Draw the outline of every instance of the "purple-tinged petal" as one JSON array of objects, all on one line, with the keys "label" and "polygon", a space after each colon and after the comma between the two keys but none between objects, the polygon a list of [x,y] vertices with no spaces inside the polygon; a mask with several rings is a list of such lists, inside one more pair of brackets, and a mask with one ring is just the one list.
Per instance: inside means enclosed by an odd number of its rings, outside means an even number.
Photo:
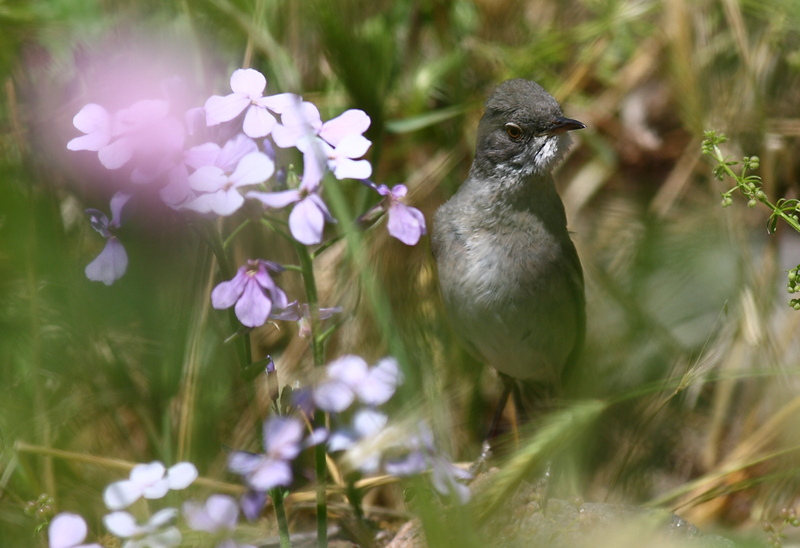
[{"label": "purple-tinged petal", "polygon": [[145,528],[152,532],[166,524],[178,516],[178,510],[174,508],[165,508],[160,510],[150,517]]},{"label": "purple-tinged petal", "polygon": [[269,135],[276,123],[275,117],[264,108],[255,105],[251,105],[246,113],[243,124],[243,130],[245,134],[253,138],[261,138]]},{"label": "purple-tinged petal", "polygon": [[119,279],[125,274],[128,264],[128,257],[124,247],[116,238],[112,236],[108,240],[103,250],[85,269],[85,274],[89,280],[96,281],[100,281],[109,286]]},{"label": "purple-tinged petal", "polygon": [[215,287],[211,293],[212,306],[216,309],[224,309],[229,308],[234,305],[241,296],[249,277],[246,273],[248,267],[242,266],[237,271],[236,275],[231,280],[222,282]]},{"label": "purple-tinged petal", "polygon": [[320,427],[313,430],[304,443],[305,448],[317,445],[326,441],[329,436],[329,432],[327,428],[323,427]]},{"label": "purple-tinged petal", "polygon": [[274,209],[279,209],[300,200],[300,193],[296,190],[287,190],[285,191],[268,193],[256,191],[248,191],[245,195],[246,198],[251,198],[259,200],[267,207]]},{"label": "purple-tinged petal", "polygon": [[112,219],[108,226],[116,228],[121,227],[121,215],[122,209],[131,197],[133,195],[120,192],[115,193],[110,202],[110,210],[112,214]]},{"label": "purple-tinged petal", "polygon": [[313,392],[313,401],[316,406],[324,411],[337,413],[345,410],[351,405],[355,398],[355,394],[349,385],[340,381],[331,381],[320,384]]},{"label": "purple-tinged petal", "polygon": [[174,465],[167,470],[167,479],[170,490],[181,490],[186,488],[193,483],[198,476],[199,475],[196,467],[191,462],[181,462]]},{"label": "purple-tinged petal", "polygon": [[300,451],[300,444],[303,434],[303,424],[299,419],[291,418],[278,417],[271,419],[264,424],[264,443],[268,455],[285,460],[293,459]]},{"label": "purple-tinged petal", "polygon": [[254,69],[236,69],[233,73],[230,79],[231,90],[234,92],[248,95],[251,100],[261,97],[265,88],[267,83],[265,78],[262,73]]},{"label": "purple-tinged petal", "polygon": [[353,419],[353,429],[360,439],[369,437],[374,435],[381,431],[386,425],[389,417],[383,413],[370,409],[360,409],[355,415]]},{"label": "purple-tinged petal", "polygon": [[331,308],[319,308],[319,316],[322,321],[331,317],[335,314],[341,313],[344,309],[341,307],[335,307]]},{"label": "purple-tinged petal", "polygon": [[183,514],[187,524],[192,530],[203,531],[210,533],[216,532],[216,524],[212,518],[206,510],[206,506],[193,501],[185,501],[182,507]]},{"label": "purple-tinged petal", "polygon": [[215,494],[210,496],[207,500],[205,506],[208,514],[216,525],[215,531],[223,528],[229,531],[235,530],[238,520],[239,510],[236,501],[231,496]]},{"label": "purple-tinged petal", "polygon": [[[360,135],[345,135],[335,148],[335,156],[338,158],[344,157],[353,159],[362,157],[368,150],[371,145],[371,141]],[[369,175],[360,178],[365,179],[369,177]]]},{"label": "purple-tinged petal", "polygon": [[168,183],[159,190],[159,196],[164,203],[170,206],[175,206],[185,201],[191,195],[191,188],[188,181],[188,171],[185,164],[180,163],[169,171],[168,176]]},{"label": "purple-tinged petal", "polygon": [[307,102],[291,104],[283,111],[281,118],[281,124],[278,124],[273,130],[273,138],[278,146],[284,148],[295,146],[301,138],[310,138],[319,133],[322,126],[319,110],[313,103]]},{"label": "purple-tinged petal", "polygon": [[87,526],[83,518],[76,514],[64,512],[58,515],[51,521],[48,530],[49,548],[72,548],[83,542],[86,537],[88,531]]},{"label": "purple-tinged petal", "polygon": [[234,187],[227,190],[220,190],[212,194],[207,195],[208,204],[211,211],[220,216],[229,216],[238,210],[244,203],[244,198]]},{"label": "purple-tinged petal", "polygon": [[[212,142],[208,142],[192,147],[184,152],[184,163],[192,168],[197,169],[202,167],[215,165],[217,159],[220,154],[221,149],[218,144]],[[217,166],[224,168],[225,166]]]},{"label": "purple-tinged petal", "polygon": [[[304,164],[304,170],[300,189],[309,192],[314,192],[318,187],[327,169],[327,157],[334,152],[327,143],[319,139],[314,139],[309,143],[307,139],[300,139],[298,142],[298,148],[303,152]],[[303,143],[303,148],[299,147]]]},{"label": "purple-tinged petal", "polygon": [[106,505],[110,510],[120,510],[126,508],[141,497],[143,488],[141,484],[130,480],[122,480],[111,484],[106,487],[103,494],[103,498]]},{"label": "purple-tinged petal", "polygon": [[428,469],[428,463],[424,454],[420,451],[414,451],[403,457],[387,461],[384,465],[385,471],[390,475],[403,477],[423,473]]},{"label": "purple-tinged petal", "polygon": [[389,207],[387,228],[390,235],[396,238],[405,244],[411,246],[416,245],[419,241],[422,235],[426,233],[426,226],[424,217],[420,211],[415,208],[399,203],[394,203]]},{"label": "purple-tinged petal", "polygon": [[228,468],[231,472],[242,475],[247,475],[253,473],[260,465],[265,455],[252,453],[244,451],[233,451],[228,457]]},{"label": "purple-tinged petal", "polygon": [[185,209],[191,210],[201,214],[209,214],[212,210],[213,194],[203,194],[178,205],[176,209],[180,210]]},{"label": "purple-tinged petal", "polygon": [[169,104],[163,100],[142,100],[135,103],[129,107],[121,110],[114,114],[112,128],[112,135],[117,136],[137,131],[153,124],[165,118],[169,111]]},{"label": "purple-tinged petal", "polygon": [[274,312],[271,314],[271,318],[285,321],[299,321],[302,317],[302,312],[298,302],[295,300],[283,307],[283,309],[279,312]]},{"label": "purple-tinged petal", "polygon": [[248,137],[243,133],[239,133],[233,138],[227,141],[220,151],[214,163],[224,171],[229,173],[234,171],[242,159],[251,153],[258,152],[258,146],[255,141]]},{"label": "purple-tinged petal", "polygon": [[160,480],[164,477],[166,470],[162,462],[157,461],[153,461],[150,463],[142,464],[138,464],[133,467],[130,474],[130,480],[142,485],[146,485],[154,483]]},{"label": "purple-tinged petal", "polygon": [[292,93],[283,93],[264,97],[256,99],[255,102],[258,106],[268,108],[275,113],[282,114],[293,106],[302,102],[302,97]]},{"label": "purple-tinged petal", "polygon": [[376,186],[375,189],[379,194],[383,196],[387,196],[391,194],[391,190],[389,189],[387,185],[383,184]]},{"label": "purple-tinged petal", "polygon": [[147,499],[158,499],[162,498],[166,495],[169,490],[169,483],[166,478],[165,478],[147,486],[143,490],[143,497]]},{"label": "purple-tinged petal", "polygon": [[312,193],[306,198],[310,200],[319,208],[326,222],[333,223],[337,223],[336,219],[331,215],[325,203],[322,199],[318,194]]},{"label": "purple-tinged petal", "polygon": [[287,307],[289,302],[288,298],[283,290],[277,286],[275,286],[270,290],[270,294],[274,309],[281,309]]},{"label": "purple-tinged petal", "polygon": [[328,441],[327,449],[331,453],[350,449],[358,440],[354,433],[346,430],[344,431],[337,431],[332,433]]},{"label": "purple-tinged petal", "polygon": [[293,479],[291,467],[288,462],[278,459],[266,459],[262,464],[254,473],[247,478],[248,485],[253,489],[261,491],[267,491],[278,486],[289,486]]},{"label": "purple-tinged petal", "polygon": [[114,512],[103,517],[103,523],[108,531],[117,536],[124,538],[129,538],[141,532],[141,529],[136,522],[135,518],[129,512]]},{"label": "purple-tinged petal", "polygon": [[332,166],[328,163],[337,179],[363,179],[369,177],[372,173],[372,168],[371,163],[367,160],[359,160],[355,161],[348,158],[338,158]]},{"label": "purple-tinged petal", "polygon": [[242,296],[235,305],[235,312],[237,317],[244,326],[251,327],[257,327],[263,325],[266,321],[272,308],[272,304],[261,288],[252,278],[245,286]]},{"label": "purple-tinged petal", "polygon": [[134,149],[133,143],[129,137],[123,137],[103,147],[98,152],[98,158],[103,166],[110,170],[118,169],[124,165],[133,157]]},{"label": "purple-tinged petal", "polygon": [[325,123],[322,127],[319,136],[333,146],[336,147],[343,138],[349,135],[361,135],[369,128],[371,121],[369,117],[364,111],[356,109],[352,109],[346,111],[339,116]]},{"label": "purple-tinged petal", "polygon": [[274,172],[274,163],[264,154],[260,152],[252,152],[242,158],[235,170],[230,176],[230,180],[235,188],[237,187],[261,183],[270,177]]},{"label": "purple-tinged petal", "polygon": [[189,135],[194,135],[198,129],[206,126],[206,117],[205,108],[200,107],[190,109],[185,112],[184,117]]},{"label": "purple-tinged petal", "polygon": [[391,194],[393,199],[398,200],[406,196],[408,190],[406,186],[402,184],[399,184],[394,186],[391,190]]},{"label": "purple-tinged petal", "polygon": [[218,125],[218,124],[229,121],[235,118],[252,103],[248,95],[241,93],[233,93],[226,96],[212,96],[205,102],[206,122],[208,126]]},{"label": "purple-tinged petal", "polygon": [[354,389],[367,379],[369,369],[365,360],[359,356],[355,355],[344,355],[331,362],[326,368],[327,376],[332,379],[343,382]]},{"label": "purple-tinged petal", "polygon": [[248,490],[240,499],[240,503],[243,513],[248,521],[255,521],[260,516],[267,502],[267,498],[266,493],[252,490]]},{"label": "purple-tinged petal", "polygon": [[323,213],[315,202],[307,197],[299,202],[295,206],[289,216],[288,222],[291,234],[297,241],[305,245],[319,244],[322,240],[325,218]]},{"label": "purple-tinged petal", "polygon": [[147,543],[145,546],[149,548],[170,548],[180,544],[182,538],[179,530],[173,526],[161,531],[156,532],[148,535],[146,539]]},{"label": "purple-tinged petal", "polygon": [[199,192],[215,192],[225,187],[228,182],[228,178],[225,174],[222,169],[216,166],[205,166],[198,169],[190,175],[188,180],[192,189]]},{"label": "purple-tinged petal", "polygon": [[111,136],[111,116],[104,108],[96,104],[91,103],[86,105],[77,113],[73,119],[73,123],[76,128],[86,134],[86,135],[73,139],[68,143],[67,148],[74,151],[83,150],[98,151],[109,143]]}]

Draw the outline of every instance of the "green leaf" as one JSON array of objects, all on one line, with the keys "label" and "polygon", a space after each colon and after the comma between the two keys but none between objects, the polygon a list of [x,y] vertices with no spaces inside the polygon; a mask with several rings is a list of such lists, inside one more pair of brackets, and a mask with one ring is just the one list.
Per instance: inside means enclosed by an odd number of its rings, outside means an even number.
[{"label": "green leaf", "polygon": [[426,128],[461,115],[467,111],[467,105],[459,105],[438,110],[426,113],[422,115],[409,118],[387,121],[386,126],[388,132],[397,134],[408,133]]}]

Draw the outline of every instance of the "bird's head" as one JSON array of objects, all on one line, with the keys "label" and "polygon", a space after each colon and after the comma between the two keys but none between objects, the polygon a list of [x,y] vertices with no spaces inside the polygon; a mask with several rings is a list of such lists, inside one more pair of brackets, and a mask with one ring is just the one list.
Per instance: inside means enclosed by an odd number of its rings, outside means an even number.
[{"label": "bird's head", "polygon": [[514,79],[503,82],[485,102],[485,112],[478,129],[475,164],[484,174],[519,179],[533,175],[549,173],[561,158],[571,142],[568,131],[585,128],[583,123],[564,117],[557,101],[539,85],[534,82],[522,79]]}]

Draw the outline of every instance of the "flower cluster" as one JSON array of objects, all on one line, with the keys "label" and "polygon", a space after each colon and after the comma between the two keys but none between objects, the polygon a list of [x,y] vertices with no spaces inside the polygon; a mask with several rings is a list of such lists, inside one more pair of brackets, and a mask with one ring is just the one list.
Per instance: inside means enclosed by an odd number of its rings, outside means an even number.
[{"label": "flower cluster", "polygon": [[[267,209],[281,209],[293,205],[288,221],[291,234],[300,244],[311,245],[322,243],[324,224],[336,222],[321,196],[323,175],[328,172],[338,179],[366,179],[373,173],[370,161],[362,159],[372,144],[364,135],[371,123],[369,116],[361,110],[351,109],[324,123],[316,106],[291,93],[264,96],[267,81],[261,73],[253,69],[238,69],[230,78],[231,94],[210,97],[203,107],[191,109],[180,116],[167,98],[144,99],[114,113],[97,104],[87,104],[74,116],[73,125],[84,134],[67,143],[68,150],[96,152],[100,163],[110,171],[130,167],[130,185],[111,200],[112,221],[96,209],[89,209],[93,227],[107,239],[105,249],[85,270],[89,279],[110,285],[126,272],[128,258],[124,248],[112,232],[119,227],[122,209],[133,193],[157,189],[160,200],[174,211],[190,211],[208,217],[233,215],[249,198],[258,201]],[[381,208],[389,213],[389,233],[407,244],[414,245],[425,232],[425,220],[420,212],[398,202],[405,195],[405,186],[399,185],[392,188],[372,186],[385,199]],[[268,182],[276,172],[274,145],[283,148],[297,148],[303,156],[303,170],[296,188],[270,191]]]}]

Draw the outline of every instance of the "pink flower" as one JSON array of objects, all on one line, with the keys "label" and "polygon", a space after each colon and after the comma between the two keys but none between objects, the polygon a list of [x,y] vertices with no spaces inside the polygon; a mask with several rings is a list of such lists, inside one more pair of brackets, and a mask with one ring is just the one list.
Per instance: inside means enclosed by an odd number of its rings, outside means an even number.
[{"label": "pink flower", "polygon": [[269,134],[276,123],[275,117],[268,111],[279,113],[300,99],[296,95],[287,93],[266,97],[262,97],[267,83],[265,77],[259,72],[253,69],[237,69],[231,77],[230,83],[233,93],[226,96],[212,96],[205,102],[205,108],[208,126],[216,125],[233,119],[246,110],[243,126],[244,133],[253,138],[264,137]]},{"label": "pink flower", "polygon": [[90,215],[90,225],[108,241],[102,251],[85,269],[85,273],[88,279],[94,281],[100,281],[109,286],[125,274],[128,264],[128,257],[125,249],[113,233],[113,229],[119,228],[121,224],[121,215],[122,209],[132,195],[117,192],[111,199],[110,206],[112,217],[111,222],[102,211],[95,209],[87,209],[86,213]]},{"label": "pink flower", "polygon": [[382,207],[388,212],[388,222],[387,227],[390,235],[407,245],[412,246],[418,243],[422,235],[426,234],[426,225],[424,216],[418,209],[404,205],[399,201],[407,194],[407,187],[403,184],[394,186],[391,190],[385,185],[380,185],[376,189],[379,194],[387,197]]},{"label": "pink flower", "polygon": [[154,461],[148,464],[138,464],[132,469],[128,480],[124,480],[112,483],[105,490],[103,494],[104,501],[109,509],[116,510],[126,508],[142,497],[149,499],[159,499],[164,497],[169,490],[181,490],[186,488],[199,476],[196,468],[192,463],[186,462],[179,463],[167,469],[160,461]]},{"label": "pink flower", "polygon": [[402,380],[397,361],[391,357],[383,358],[374,367],[369,368],[365,360],[357,355],[345,355],[330,363],[326,368],[328,380],[316,388],[313,395],[315,404],[322,410],[330,412],[341,412],[347,409],[357,397],[363,403],[374,406],[380,405],[389,400]]},{"label": "pink flower", "polygon": [[288,304],[288,300],[284,292],[276,285],[268,274],[268,270],[275,272],[280,272],[284,269],[273,261],[257,260],[248,260],[247,265],[239,268],[235,276],[231,280],[222,282],[215,287],[211,294],[212,305],[217,309],[225,309],[235,305],[235,314],[242,324],[248,327],[257,327],[264,324],[273,308],[284,309]]},{"label": "pink flower", "polygon": [[263,435],[265,450],[265,454],[256,454],[243,451],[236,451],[231,454],[228,461],[229,470],[243,476],[247,484],[251,489],[262,492],[278,486],[288,486],[292,483],[293,477],[291,466],[291,462],[300,452],[303,433],[303,424],[299,419],[283,417],[271,417],[264,425]]},{"label": "pink flower", "polygon": [[48,528],[49,548],[102,548],[99,544],[95,543],[88,545],[82,544],[87,535],[88,530],[85,520],[79,515],[65,512],[57,515],[50,523]]}]

